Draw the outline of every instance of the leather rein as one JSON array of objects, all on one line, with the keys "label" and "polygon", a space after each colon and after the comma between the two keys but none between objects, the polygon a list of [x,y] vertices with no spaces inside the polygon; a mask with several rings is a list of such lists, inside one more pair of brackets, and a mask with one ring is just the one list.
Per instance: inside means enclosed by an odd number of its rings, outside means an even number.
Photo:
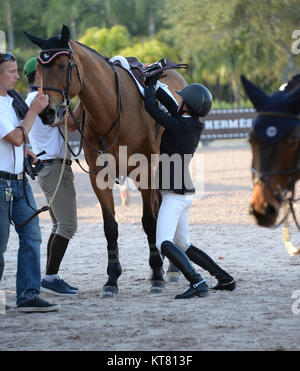
[{"label": "leather rein", "polygon": [[[276,228],[283,224],[287,219],[290,213],[291,212],[296,225],[299,231],[300,229],[300,224],[297,219],[295,212],[294,205],[300,198],[295,199],[295,184],[298,178],[297,174],[300,172],[300,145],[299,147],[297,157],[297,163],[294,168],[282,171],[259,171],[253,167],[251,169],[253,177],[253,186],[260,183],[264,184],[271,192],[274,197],[281,203],[288,205],[287,210],[281,221],[271,228]],[[284,193],[280,191],[280,193],[271,186],[269,182],[269,178],[276,176],[283,176],[286,175],[292,175],[287,188]],[[260,116],[286,117],[295,119],[300,120],[300,116],[285,113],[275,112],[258,112],[257,115]],[[290,191],[291,194],[288,198],[287,196]],[[274,153],[272,151],[271,155]],[[270,160],[273,158],[271,156]]]},{"label": "leather rein", "polygon": [[[71,153],[74,157],[78,157],[81,152],[82,148],[83,141],[95,152],[101,155],[106,153],[112,149],[116,144],[118,140],[120,134],[121,120],[122,104],[121,89],[119,78],[116,68],[114,64],[108,62],[114,73],[116,79],[117,93],[118,98],[117,105],[117,116],[104,136],[100,136],[97,132],[94,127],[87,122],[88,125],[91,130],[97,137],[101,143],[102,150],[95,148],[87,139],[84,134],[85,120],[85,109],[83,112],[83,118],[81,122],[81,128],[75,119],[73,111],[71,107],[70,90],[72,79],[72,70],[75,65],[77,70],[77,74],[82,87],[82,81],[78,67],[76,63],[73,59],[73,52],[70,46],[70,49],[55,49],[43,50],[42,53],[49,52],[62,52],[68,55],[68,60],[67,81],[66,88],[62,89],[54,87],[43,87],[43,90],[53,91],[61,93],[63,97],[65,106],[68,110],[71,116],[76,127],[80,134],[80,143],[78,152],[79,153],[75,154],[68,144],[68,147]],[[106,147],[107,138],[116,125],[118,124],[117,133],[112,143],[109,147]],[[59,130],[62,136],[63,136],[60,129]],[[82,169],[87,172],[89,171]]]}]

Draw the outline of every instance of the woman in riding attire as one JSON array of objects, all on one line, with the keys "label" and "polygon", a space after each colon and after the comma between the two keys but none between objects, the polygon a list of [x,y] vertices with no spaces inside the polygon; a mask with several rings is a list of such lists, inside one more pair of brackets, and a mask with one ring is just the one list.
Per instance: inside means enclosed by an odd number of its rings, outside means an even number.
[{"label": "woman in riding attire", "polygon": [[[201,133],[204,126],[198,119],[207,115],[212,107],[212,96],[207,88],[199,84],[192,84],[177,92],[182,100],[179,108],[163,89],[154,89],[161,74],[158,74],[151,78],[145,90],[145,110],[165,129],[161,139],[160,156],[168,156],[179,155],[181,160],[177,165],[165,167],[160,159],[158,169],[158,187],[162,196],[162,201],[158,216],[156,239],[157,248],[179,269],[190,283],[190,288],[181,295],[177,295],[174,299],[186,299],[208,295],[208,287],[205,281],[193,267],[191,261],[195,263],[217,278],[218,283],[213,289],[218,290],[234,290],[236,285],[234,278],[223,270],[205,253],[191,244],[189,237],[189,212],[195,191],[188,167],[191,159],[199,143]],[[159,108],[156,98],[168,109],[170,114],[165,113]]]},{"label": "woman in riding attire", "polygon": [[[47,292],[54,294],[68,296],[77,295],[78,288],[70,285],[63,280],[58,276],[58,272],[69,242],[76,232],[77,226],[77,217],[76,194],[74,184],[74,178],[71,166],[70,152],[68,154],[63,179],[52,203],[49,211],[53,225],[52,232],[49,237],[47,247],[47,254],[46,273],[41,284],[41,290]],[[57,187],[62,167],[65,149],[65,145],[64,140],[57,127],[51,127],[42,123],[40,117],[37,117],[29,136],[30,143],[35,153],[41,153],[44,149],[47,153],[39,157],[44,165],[44,167],[39,173],[37,177],[37,181],[49,203]],[[24,67],[24,72],[30,87],[30,91],[25,102],[29,105],[38,93],[38,89],[40,86],[40,78],[37,69],[37,58],[35,57],[27,61]],[[76,117],[82,112],[77,110]]]}]

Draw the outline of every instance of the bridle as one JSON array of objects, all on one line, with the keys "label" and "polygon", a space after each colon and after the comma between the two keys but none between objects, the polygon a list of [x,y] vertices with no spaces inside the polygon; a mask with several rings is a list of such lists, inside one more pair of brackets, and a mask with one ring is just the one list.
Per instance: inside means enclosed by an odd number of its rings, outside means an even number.
[{"label": "bridle", "polygon": [[69,109],[71,105],[70,96],[69,91],[70,93],[70,87],[72,79],[72,72],[73,66],[75,66],[77,70],[77,74],[80,82],[81,87],[82,85],[82,81],[78,67],[76,63],[74,62],[72,54],[73,53],[71,48],[67,49],[52,49],[42,50],[41,53],[51,53],[55,52],[54,56],[47,61],[48,62],[43,62],[43,60],[39,57],[38,56],[38,60],[41,65],[46,65],[50,63],[55,60],[58,56],[63,55],[68,55],[67,83],[65,89],[62,89],[54,87],[44,87],[43,85],[43,90],[47,90],[54,91],[61,93],[64,99],[64,102],[68,104]]},{"label": "bridle", "polygon": [[[69,145],[69,149],[73,156],[76,157],[81,153],[83,141],[94,151],[99,154],[102,155],[112,149],[117,142],[120,134],[122,105],[121,94],[121,90],[118,73],[114,64],[108,62],[114,73],[116,78],[117,94],[118,98],[117,107],[117,116],[107,132],[101,137],[94,128],[87,122],[92,132],[97,136],[101,143],[102,150],[100,150],[91,145],[84,134],[85,118],[85,109],[83,112],[83,118],[80,126],[77,122],[71,107],[70,90],[72,79],[72,70],[75,65],[81,88],[82,86],[82,80],[77,63],[74,61],[72,48],[69,43],[69,48],[43,50],[39,53],[56,53],[46,63],[38,56],[38,60],[40,64],[45,65],[55,60],[59,55],[67,55],[68,57],[67,80],[65,89],[61,89],[56,87],[43,87],[43,90],[54,91],[62,94],[64,101],[64,105],[70,114],[76,127],[80,134],[80,143],[78,153],[75,155]],[[113,129],[118,124],[117,134],[111,145],[106,147],[107,138]]]},{"label": "bridle", "polygon": [[[300,171],[300,144],[299,146],[297,156],[297,163],[293,168],[281,171],[261,171],[257,170],[253,165],[251,169],[253,178],[253,186],[260,184],[264,184],[270,191],[273,197],[281,204],[287,205],[287,210],[281,221],[271,228],[276,228],[283,224],[287,219],[290,213],[291,212],[296,225],[300,231],[300,224],[297,219],[294,208],[294,204],[300,199],[295,199],[295,184],[298,178],[298,175]],[[291,175],[288,186],[283,192],[279,192],[272,187],[270,183],[270,178],[276,176],[283,176],[285,175]],[[275,112],[258,112],[257,115],[260,116],[287,117],[295,119],[300,121],[300,117],[298,115],[294,115],[285,113]],[[271,162],[273,158],[274,152],[274,148],[269,157],[268,161]],[[300,143],[300,136],[297,138]]]}]

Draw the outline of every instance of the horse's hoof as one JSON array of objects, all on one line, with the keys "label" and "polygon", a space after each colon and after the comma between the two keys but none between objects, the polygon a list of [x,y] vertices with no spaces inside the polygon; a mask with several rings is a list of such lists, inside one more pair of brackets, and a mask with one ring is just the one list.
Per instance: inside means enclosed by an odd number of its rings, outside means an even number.
[{"label": "horse's hoof", "polygon": [[179,272],[168,272],[166,273],[167,279],[167,281],[170,282],[179,282],[179,281],[181,277],[181,273]]},{"label": "horse's hoof", "polygon": [[115,298],[118,294],[118,288],[114,286],[104,286],[102,292],[102,294],[101,298]]},{"label": "horse's hoof", "polygon": [[151,281],[150,292],[151,293],[159,293],[163,292],[165,286],[165,282],[163,281]]}]

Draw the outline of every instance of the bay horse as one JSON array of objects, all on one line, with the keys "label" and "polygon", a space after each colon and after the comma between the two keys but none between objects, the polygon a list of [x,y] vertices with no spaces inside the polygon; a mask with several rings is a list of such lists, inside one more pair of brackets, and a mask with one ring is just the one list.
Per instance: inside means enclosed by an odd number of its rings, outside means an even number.
[{"label": "bay horse", "polygon": [[[150,251],[149,258],[149,264],[152,270],[150,279],[151,283],[151,292],[161,292],[164,286],[163,260],[156,246],[156,220],[160,203],[160,197],[157,189],[151,189],[152,169],[150,165],[151,155],[159,153],[159,148],[162,131],[155,138],[155,125],[152,118],[145,112],[143,100],[134,82],[127,71],[119,66],[112,65],[109,60],[96,51],[78,42],[71,40],[68,28],[64,25],[60,34],[47,39],[42,39],[26,32],[26,36],[41,49],[38,59],[38,67],[44,91],[49,97],[49,104],[41,116],[43,123],[47,125],[53,125],[56,119],[57,114],[62,108],[65,101],[78,96],[86,114],[86,124],[82,134],[84,138],[83,144],[85,160],[88,164],[91,184],[101,206],[104,224],[104,232],[107,242],[108,262],[107,269],[108,279],[102,290],[102,297],[115,297],[118,293],[117,281],[123,271],[119,260],[118,243],[118,225],[115,219],[115,209],[112,188],[108,187],[101,189],[97,186],[97,173],[102,169],[97,166],[97,157],[103,153],[113,155],[116,160],[117,174],[122,165],[118,162],[120,146],[127,146],[127,159],[122,159],[127,165],[126,174],[118,174],[127,177],[137,166],[128,166],[128,158],[134,154],[142,154],[146,156],[149,165],[147,170],[149,183],[147,189],[136,186],[141,193],[143,205],[142,224],[146,234]],[[177,71],[169,70],[163,80],[175,96],[175,89],[182,89],[186,84],[185,80]],[[178,270],[173,266],[169,265],[169,270],[175,272]]]},{"label": "bay horse", "polygon": [[266,227],[270,227],[274,226],[278,217],[280,208],[285,204],[289,206],[295,221],[297,225],[296,217],[293,208],[295,189],[295,185],[300,176],[300,87],[287,87],[282,91],[277,91],[270,95],[267,94],[257,86],[251,82],[246,77],[241,76],[242,84],[246,93],[253,104],[257,112],[257,117],[253,122],[253,126],[249,136],[252,154],[253,196],[250,205],[250,214],[253,215],[258,225]]}]

